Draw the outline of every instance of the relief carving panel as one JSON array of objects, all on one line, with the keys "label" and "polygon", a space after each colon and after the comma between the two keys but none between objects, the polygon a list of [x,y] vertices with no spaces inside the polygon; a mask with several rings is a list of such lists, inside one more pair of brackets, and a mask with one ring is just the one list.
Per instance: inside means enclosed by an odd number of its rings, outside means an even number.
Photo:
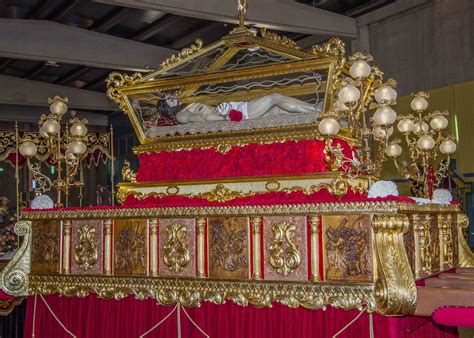
[{"label": "relief carving panel", "polygon": [[59,273],[60,247],[60,221],[44,220],[40,220],[38,221],[34,221],[32,225],[32,265],[31,271],[38,273]]},{"label": "relief carving panel", "polygon": [[295,280],[304,281],[308,279],[307,228],[306,217],[302,216],[274,216],[263,218],[264,254],[264,275],[266,280]]},{"label": "relief carving panel", "polygon": [[325,281],[346,282],[372,282],[372,276],[371,236],[370,215],[361,216],[357,215],[351,216],[323,216],[322,220],[323,230],[324,265]]},{"label": "relief carving panel", "polygon": [[440,258],[441,253],[440,246],[440,241],[438,223],[437,225],[436,217],[432,215],[430,215],[430,220],[429,220],[431,243],[430,254],[432,258],[432,270],[431,268],[432,273],[434,273],[440,271],[440,263],[441,265]]},{"label": "relief carving panel", "polygon": [[148,241],[147,236],[147,219],[121,219],[119,220],[114,220],[114,275],[146,275],[147,271],[147,245]]},{"label": "relief carving panel", "polygon": [[102,243],[102,221],[98,220],[73,220],[71,228],[72,245],[71,246],[71,274],[101,274],[102,268],[102,258],[103,254]]},{"label": "relief carving panel", "polygon": [[196,248],[195,241],[195,223],[194,219],[160,219],[159,222],[159,276],[171,276],[194,277],[196,273],[195,252]]},{"label": "relief carving panel", "polygon": [[208,222],[209,250],[209,277],[240,279],[247,279],[249,275],[248,221],[248,217],[209,217]]},{"label": "relief carving panel", "polygon": [[410,267],[414,277],[415,275],[415,265],[416,253],[414,235],[413,223],[411,219],[410,220],[409,226],[407,232],[403,234],[403,237],[405,248],[407,255]]}]

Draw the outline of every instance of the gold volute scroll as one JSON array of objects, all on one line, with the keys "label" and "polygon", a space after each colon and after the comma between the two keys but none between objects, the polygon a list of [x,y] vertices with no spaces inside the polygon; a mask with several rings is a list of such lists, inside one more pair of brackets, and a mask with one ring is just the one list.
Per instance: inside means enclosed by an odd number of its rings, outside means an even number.
[{"label": "gold volute scroll", "polygon": [[459,263],[458,263],[460,267],[467,267],[471,268],[474,267],[474,255],[471,250],[466,241],[463,234],[463,229],[467,228],[469,224],[469,220],[465,214],[459,214],[457,220],[458,233],[459,253]]},{"label": "gold volute scroll", "polygon": [[375,292],[377,311],[385,315],[396,315],[409,314],[414,312],[416,307],[416,287],[414,278],[411,271],[403,240],[403,233],[407,231],[409,226],[408,216],[404,215],[374,215],[372,224],[375,235],[375,250],[377,270],[377,277],[375,285]]},{"label": "gold volute scroll", "polygon": [[92,226],[87,224],[77,229],[79,237],[79,242],[76,244],[75,249],[74,259],[77,264],[81,268],[85,270],[89,270],[94,267],[98,260],[98,248],[96,242],[96,229]]},{"label": "gold volute scroll", "polygon": [[135,172],[131,169],[131,165],[130,161],[126,160],[124,160],[124,165],[122,169],[122,176],[124,180],[131,182],[136,182],[137,180],[136,176],[137,176],[136,172]]},{"label": "gold volute scroll", "polygon": [[270,265],[279,273],[285,276],[289,275],[296,269],[297,269],[301,262],[301,255],[295,243],[295,239],[296,225],[285,222],[281,222],[273,225],[272,229],[274,236],[273,244],[269,248],[269,257]]},{"label": "gold volute scroll", "polygon": [[165,264],[171,271],[178,272],[182,271],[191,259],[187,244],[186,243],[186,228],[182,225],[178,223],[175,223],[170,225],[166,228],[166,232],[168,237],[168,241],[166,245],[164,245],[163,250],[164,251],[163,258]]}]

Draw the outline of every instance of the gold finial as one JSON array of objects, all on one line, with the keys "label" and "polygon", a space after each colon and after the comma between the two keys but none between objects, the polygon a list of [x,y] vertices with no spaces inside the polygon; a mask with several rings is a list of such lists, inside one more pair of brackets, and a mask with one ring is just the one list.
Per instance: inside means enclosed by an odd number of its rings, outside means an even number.
[{"label": "gold finial", "polygon": [[247,8],[248,10],[248,5],[247,0],[236,0],[237,4],[238,4],[239,18],[239,27],[244,27],[245,25],[245,15]]}]

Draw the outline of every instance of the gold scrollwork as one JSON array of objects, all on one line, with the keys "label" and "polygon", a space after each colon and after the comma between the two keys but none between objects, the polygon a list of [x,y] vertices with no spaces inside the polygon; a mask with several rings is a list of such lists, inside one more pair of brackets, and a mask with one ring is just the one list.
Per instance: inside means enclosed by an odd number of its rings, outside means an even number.
[{"label": "gold scrollwork", "polygon": [[21,221],[16,224],[14,230],[18,236],[24,236],[21,246],[13,258],[2,271],[0,275],[0,288],[8,294],[15,296],[24,296],[28,295],[31,266],[31,262],[32,222],[26,221]]},{"label": "gold scrollwork", "polygon": [[199,197],[206,199],[211,202],[227,202],[237,198],[245,197],[255,195],[255,193],[251,192],[245,193],[229,190],[231,189],[226,188],[224,184],[218,184],[215,189],[208,192],[201,193],[194,196]]},{"label": "gold scrollwork", "polygon": [[178,272],[182,271],[191,259],[187,244],[186,243],[186,228],[182,225],[178,223],[175,223],[170,225],[166,228],[166,232],[168,237],[168,242],[164,246],[164,250],[163,260],[165,264],[171,271]]},{"label": "gold scrollwork", "polygon": [[299,45],[298,47],[295,41],[285,36],[281,36],[273,32],[269,32],[265,27],[262,27],[260,31],[261,35],[263,38],[287,48],[300,49]]},{"label": "gold scrollwork", "polygon": [[137,174],[131,168],[131,163],[127,160],[125,160],[121,171],[123,179],[126,181],[132,182],[136,182],[137,180],[136,178]]},{"label": "gold scrollwork", "polygon": [[377,311],[385,315],[397,315],[413,313],[416,307],[416,290],[415,281],[411,271],[403,240],[403,233],[407,231],[409,226],[408,216],[404,215],[374,215],[372,226],[375,233],[375,253],[377,261],[377,277],[375,285],[375,292]]},{"label": "gold scrollwork", "polygon": [[121,87],[129,85],[135,84],[141,80],[142,80],[142,73],[134,73],[130,75],[126,74],[122,74],[118,72],[112,72],[105,81],[107,88],[106,93],[109,98],[113,101],[118,104],[120,109],[126,112],[128,111],[125,100],[122,97],[120,90]]},{"label": "gold scrollwork", "polygon": [[332,37],[327,41],[322,44],[312,46],[311,51],[314,55],[333,56],[339,57],[345,55],[345,45],[343,41],[338,38]]},{"label": "gold scrollwork", "polygon": [[77,229],[79,237],[79,241],[75,246],[75,250],[74,259],[76,263],[81,268],[85,270],[89,270],[94,267],[98,260],[98,249],[96,241],[96,229],[92,226],[87,224],[82,226]]},{"label": "gold scrollwork", "polygon": [[296,225],[285,222],[273,224],[272,229],[274,236],[273,244],[269,248],[269,260],[270,264],[277,272],[286,276],[293,272],[301,264],[301,256],[295,242],[295,237]]},{"label": "gold scrollwork", "polygon": [[474,267],[474,255],[471,250],[464,237],[463,233],[463,229],[467,228],[469,224],[469,220],[465,214],[459,214],[457,217],[458,236],[459,252],[459,263],[458,263],[460,267]]},{"label": "gold scrollwork", "polygon": [[188,47],[181,50],[178,54],[174,54],[161,63],[161,67],[163,68],[171,66],[189,56],[199,51],[203,46],[203,41],[200,39],[196,39],[195,42]]}]

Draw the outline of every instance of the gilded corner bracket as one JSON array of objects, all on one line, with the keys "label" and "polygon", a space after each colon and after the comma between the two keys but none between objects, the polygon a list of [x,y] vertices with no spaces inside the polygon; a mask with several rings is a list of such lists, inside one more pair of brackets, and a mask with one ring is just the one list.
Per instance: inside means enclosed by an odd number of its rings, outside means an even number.
[{"label": "gilded corner bracket", "polygon": [[469,221],[466,215],[460,213],[457,217],[458,236],[459,252],[459,260],[458,267],[474,267],[474,255],[471,250],[466,241],[463,234],[463,230],[467,228],[469,224]]},{"label": "gilded corner bracket", "polygon": [[375,251],[377,268],[376,272],[375,295],[377,312],[387,315],[400,315],[413,313],[416,307],[416,290],[415,281],[411,271],[403,240],[403,233],[407,231],[409,226],[408,216],[404,215],[374,215],[373,224],[373,229],[375,233]]},{"label": "gilded corner bracket", "polygon": [[14,229],[16,234],[19,236],[24,236],[22,244],[20,248],[14,257],[3,270],[0,276],[0,288],[8,294],[15,296],[24,296],[28,295],[29,283],[29,277],[31,266],[31,240],[32,228],[31,226],[32,222],[28,221],[21,221],[16,224]]}]

